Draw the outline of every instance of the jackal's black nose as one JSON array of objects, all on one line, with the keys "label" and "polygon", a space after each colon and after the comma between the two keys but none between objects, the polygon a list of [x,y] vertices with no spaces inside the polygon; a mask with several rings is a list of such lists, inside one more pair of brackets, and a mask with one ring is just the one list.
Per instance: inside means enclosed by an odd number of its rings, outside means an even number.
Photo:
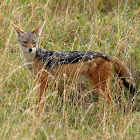
[{"label": "jackal's black nose", "polygon": [[29,52],[31,53],[32,52],[32,48],[29,48]]}]

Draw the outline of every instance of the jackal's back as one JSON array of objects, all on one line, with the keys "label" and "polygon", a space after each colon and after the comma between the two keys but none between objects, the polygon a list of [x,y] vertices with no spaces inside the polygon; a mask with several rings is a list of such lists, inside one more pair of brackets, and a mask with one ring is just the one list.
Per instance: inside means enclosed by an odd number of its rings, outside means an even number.
[{"label": "jackal's back", "polygon": [[57,65],[68,64],[76,63],[80,62],[84,62],[90,60],[91,60],[97,57],[101,57],[105,59],[107,59],[107,55],[106,55],[99,53],[93,52],[77,51],[55,51],[47,50],[39,48],[36,55],[36,59],[42,59],[43,62],[45,66],[51,69],[53,67]]}]

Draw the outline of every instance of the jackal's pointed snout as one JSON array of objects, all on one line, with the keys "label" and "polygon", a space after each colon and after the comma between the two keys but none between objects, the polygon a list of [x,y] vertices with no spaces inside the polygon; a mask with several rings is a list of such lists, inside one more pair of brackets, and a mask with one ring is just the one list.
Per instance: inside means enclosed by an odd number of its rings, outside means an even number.
[{"label": "jackal's pointed snout", "polygon": [[33,51],[32,48],[29,48],[29,52],[31,53]]}]

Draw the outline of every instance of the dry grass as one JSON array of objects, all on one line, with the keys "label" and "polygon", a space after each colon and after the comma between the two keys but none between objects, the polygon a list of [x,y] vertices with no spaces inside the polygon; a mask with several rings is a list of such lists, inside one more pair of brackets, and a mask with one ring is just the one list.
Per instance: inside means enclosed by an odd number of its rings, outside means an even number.
[{"label": "dry grass", "polygon": [[[137,91],[140,91],[140,59],[139,55],[140,51],[139,32],[140,34],[139,26],[140,28],[138,9],[139,5],[137,0],[133,1],[127,0],[121,0],[117,2],[114,0],[99,0],[95,1],[75,0],[68,1],[60,0],[54,0],[50,1],[40,0],[23,0],[19,1],[13,0],[5,0],[0,2],[0,84],[0,139],[82,139],[140,139],[139,131],[140,133],[139,95],[137,95],[134,103],[129,102],[129,91],[123,89],[120,96],[121,100],[118,104],[113,103],[109,106],[104,102],[93,101],[87,84],[86,84],[81,96],[84,96],[85,101],[83,105],[83,99],[78,99],[78,91],[76,86],[72,84],[64,86],[65,91],[63,95],[65,99],[63,105],[57,94],[57,81],[50,83],[52,88],[48,89],[47,95],[44,95],[45,107],[43,112],[41,112],[39,117],[36,116],[35,110],[37,107],[36,101],[37,95],[36,90],[37,86],[34,80],[30,76],[20,56],[19,46],[17,42],[16,37],[10,23],[12,20],[27,31],[29,31],[41,22],[45,21],[47,22],[44,28],[40,41],[40,46],[47,49],[56,50],[82,50],[95,51],[118,56],[128,65],[133,73],[137,86]],[[112,96],[115,102],[115,96],[119,96],[120,90],[115,81],[112,85]]]}]

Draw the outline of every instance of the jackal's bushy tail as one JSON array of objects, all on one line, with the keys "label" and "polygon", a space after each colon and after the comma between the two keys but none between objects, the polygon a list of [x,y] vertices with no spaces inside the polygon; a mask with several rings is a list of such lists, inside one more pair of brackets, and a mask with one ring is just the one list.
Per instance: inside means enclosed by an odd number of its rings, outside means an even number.
[{"label": "jackal's bushy tail", "polygon": [[133,95],[133,97],[136,90],[136,86],[134,81],[134,77],[133,79],[132,74],[129,69],[123,61],[118,58],[114,56],[107,56],[107,59],[113,64],[115,72],[116,72],[118,76],[122,81],[125,87],[129,89],[130,89],[130,91]]}]

